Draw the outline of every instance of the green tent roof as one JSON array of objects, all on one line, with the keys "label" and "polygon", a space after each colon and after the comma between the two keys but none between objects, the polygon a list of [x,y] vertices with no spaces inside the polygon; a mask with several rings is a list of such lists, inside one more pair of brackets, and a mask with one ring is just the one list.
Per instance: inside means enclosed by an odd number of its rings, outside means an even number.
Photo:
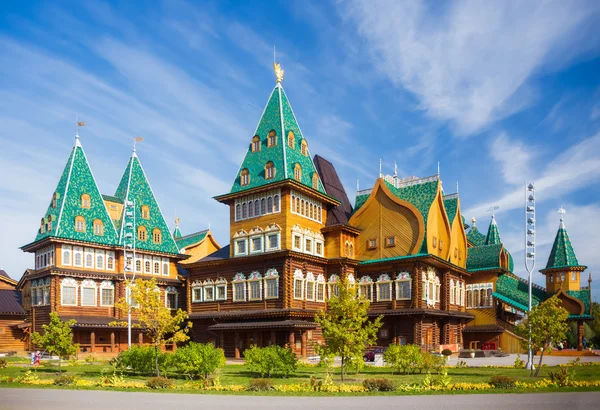
[{"label": "green tent roof", "polygon": [[467,234],[467,238],[470,242],[476,246],[481,246],[485,244],[486,236],[481,233],[477,228],[475,224],[473,224],[469,230]]},{"label": "green tent roof", "polygon": [[[272,92],[254,134],[260,138],[260,150],[252,152],[252,143],[248,145],[248,150],[238,172],[230,193],[240,192],[293,178],[295,166],[299,164],[302,170],[300,182],[309,188],[313,188],[313,176],[317,175],[318,183],[317,189],[322,195],[326,193],[308,149],[305,156],[301,151],[301,144],[304,137],[282,86],[278,83]],[[268,162],[273,162],[275,169],[275,174],[273,178],[266,180],[265,167]],[[275,145],[270,147],[267,145],[268,135],[271,130],[275,131],[277,136]],[[248,169],[250,178],[247,185],[241,186],[241,173],[244,169]],[[288,144],[288,134],[291,130],[294,134],[294,143],[292,148]]]},{"label": "green tent roof", "polygon": [[485,241],[485,245],[494,245],[501,244],[502,242],[500,238],[500,237],[497,224],[496,223],[495,218],[492,214],[492,218],[489,226],[487,235]]},{"label": "green tent roof", "polygon": [[499,244],[497,245],[488,245],[476,246],[468,249],[466,269],[470,270],[493,269],[500,268],[500,258],[503,245]]},{"label": "green tent roof", "polygon": [[[116,245],[118,241],[117,233],[106,208],[103,198],[99,190],[80,142],[78,135],[75,144],[54,193],[56,201],[52,200],[44,216],[45,226],[44,231],[39,230],[34,242],[49,237],[54,237],[108,245]],[[85,219],[85,230],[80,232],[75,230],[75,219],[79,215]],[[104,228],[102,235],[95,235],[94,230],[94,220],[102,221]],[[85,193],[90,196],[90,208],[82,208],[82,197]]]},{"label": "green tent roof", "polygon": [[[147,237],[146,241],[136,241],[136,248],[142,250],[154,251],[175,254],[179,254],[179,249],[173,238],[154,195],[138,157],[135,151],[130,159],[114,196],[118,198],[124,203],[131,201],[135,203],[135,233],[140,226],[145,226],[147,231]],[[157,228],[161,231],[162,240],[159,244],[154,243],[152,236],[152,231]],[[141,208],[145,205],[149,207],[149,219],[142,218]],[[122,242],[124,232],[123,223],[121,223],[120,236]],[[122,219],[125,218],[125,212],[123,212]]]},{"label": "green tent roof", "polygon": [[183,235],[182,235],[180,230],[178,226],[176,226],[173,232],[173,237],[176,241],[181,238],[182,238]]},{"label": "green tent roof", "polygon": [[561,222],[552,247],[548,261],[545,269],[560,268],[580,266],[576,256],[563,221],[561,219]]},{"label": "green tent roof", "polygon": [[181,249],[183,249],[189,246],[197,243],[203,240],[206,236],[208,232],[208,230],[204,230],[204,231],[197,232],[192,234],[181,237],[176,239],[177,246]]}]

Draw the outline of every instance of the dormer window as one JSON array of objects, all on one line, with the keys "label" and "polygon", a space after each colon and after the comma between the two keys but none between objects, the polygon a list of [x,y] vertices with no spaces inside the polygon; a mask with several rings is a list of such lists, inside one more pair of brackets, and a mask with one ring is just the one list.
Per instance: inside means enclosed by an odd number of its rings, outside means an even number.
[{"label": "dormer window", "polygon": [[240,184],[241,186],[245,186],[249,184],[250,177],[249,172],[247,168],[245,168],[241,171],[240,178]]},{"label": "dormer window", "polygon": [[294,148],[295,142],[295,136],[293,132],[291,131],[289,131],[288,136],[288,145],[290,148]]},{"label": "dormer window", "polygon": [[312,188],[316,190],[318,190],[319,184],[319,180],[318,175],[316,172],[313,174],[312,181]]},{"label": "dormer window", "polygon": [[275,168],[273,162],[270,161],[266,164],[265,169],[265,177],[266,179],[270,179],[274,178],[275,174]]},{"label": "dormer window", "polygon": [[146,241],[147,237],[147,230],[145,226],[139,226],[138,229],[138,240],[142,241]]},{"label": "dormer window", "polygon": [[301,143],[301,151],[302,155],[307,156],[308,156],[308,148],[307,143],[305,139],[303,139]]},{"label": "dormer window", "polygon": [[143,219],[149,219],[150,217],[150,213],[149,208],[147,205],[143,205],[141,208],[141,215]]},{"label": "dormer window", "polygon": [[251,147],[252,152],[259,152],[261,147],[260,141],[260,137],[257,135],[253,137]]},{"label": "dormer window", "polygon": [[91,202],[90,200],[90,196],[87,194],[82,194],[81,197],[81,207],[85,209],[90,209]]},{"label": "dormer window", "polygon": [[83,216],[77,216],[75,219],[75,230],[78,232],[85,232],[86,228],[86,224],[85,219]]},{"label": "dormer window", "polygon": [[302,179],[302,170],[300,164],[296,164],[294,168],[294,177],[297,181],[301,181]]},{"label": "dormer window", "polygon": [[161,231],[157,228],[156,227],[153,231],[153,240],[154,244],[161,244],[162,242],[162,235]]},{"label": "dormer window", "polygon": [[93,223],[94,230],[94,234],[97,235],[101,236],[104,235],[104,227],[103,223],[100,219],[96,219]]},{"label": "dormer window", "polygon": [[52,199],[52,207],[55,208],[57,207],[58,193],[56,192],[54,192]]},{"label": "dormer window", "polygon": [[272,147],[276,145],[276,138],[277,136],[275,131],[273,130],[272,130],[268,133],[268,137],[267,141],[268,147]]}]

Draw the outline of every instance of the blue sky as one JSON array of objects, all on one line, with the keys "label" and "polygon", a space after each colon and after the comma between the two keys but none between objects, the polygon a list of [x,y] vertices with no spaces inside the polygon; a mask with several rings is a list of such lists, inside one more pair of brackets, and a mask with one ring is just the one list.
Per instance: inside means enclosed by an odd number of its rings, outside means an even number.
[{"label": "blue sky", "polygon": [[[170,227],[177,212],[184,235],[210,226],[221,244],[228,242],[228,209],[210,198],[229,190],[275,80],[272,71],[273,45],[286,74],[283,84],[312,151],[333,161],[352,199],[359,179],[361,189],[373,186],[381,158],[385,173],[392,173],[396,161],[400,176],[436,174],[438,160],[446,193],[454,192],[458,180],[463,213],[469,222],[474,215],[482,232],[487,230],[490,206],[498,204],[497,218],[502,239],[515,258],[517,273],[523,275],[522,183],[525,178],[536,181],[538,192],[538,269],[545,264],[559,221],[558,206],[566,207],[565,221],[580,262],[600,273],[597,251],[600,219],[600,3],[592,1],[553,2],[491,1],[438,2],[353,0],[341,2],[302,1],[124,2],[1,2],[0,13],[0,263],[14,278],[33,265],[33,257],[17,249],[32,240],[73,145],[75,115],[89,124],[81,132],[81,140],[102,193],[113,194],[130,155],[133,135],[145,137],[137,150]],[[593,286],[600,291],[600,276]]]}]

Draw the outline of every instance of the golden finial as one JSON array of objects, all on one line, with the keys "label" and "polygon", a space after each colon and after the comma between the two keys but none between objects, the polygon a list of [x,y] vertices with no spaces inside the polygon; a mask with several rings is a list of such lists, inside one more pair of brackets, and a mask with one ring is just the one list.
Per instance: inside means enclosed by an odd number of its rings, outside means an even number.
[{"label": "golden finial", "polygon": [[474,217],[472,217],[472,224],[474,228],[476,225],[476,218]]},{"label": "golden finial", "polygon": [[175,226],[178,227],[179,225],[180,219],[181,218],[177,217],[175,219]]},{"label": "golden finial", "polygon": [[283,79],[284,75],[284,70],[281,68],[280,63],[273,62],[273,66],[276,77],[276,79],[277,83],[281,83]]}]

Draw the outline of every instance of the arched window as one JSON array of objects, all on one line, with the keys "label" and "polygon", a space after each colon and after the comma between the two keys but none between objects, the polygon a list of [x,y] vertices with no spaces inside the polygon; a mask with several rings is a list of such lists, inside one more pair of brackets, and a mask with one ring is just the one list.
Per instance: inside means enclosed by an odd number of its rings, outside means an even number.
[{"label": "arched window", "polygon": [[45,222],[45,218],[41,218],[40,225],[40,232],[41,234],[45,233],[46,226]]},{"label": "arched window", "polygon": [[260,204],[259,200],[255,200],[254,203],[254,212],[255,216],[259,216],[260,214]]},{"label": "arched window", "polygon": [[85,209],[90,209],[91,204],[90,197],[88,194],[82,194],[81,197],[81,207]]},{"label": "arched window", "polygon": [[261,201],[261,215],[267,214],[266,213],[266,202],[265,198],[262,198]]},{"label": "arched window", "polygon": [[151,273],[151,262],[149,261],[145,261],[144,266],[145,264],[145,273]]},{"label": "arched window", "polygon": [[141,215],[143,219],[149,219],[150,217],[149,207],[147,205],[143,205],[141,208]]},{"label": "arched window", "polygon": [[160,275],[160,262],[158,261],[154,261],[153,266],[153,274],[156,275]]},{"label": "arched window", "polygon": [[277,136],[275,131],[273,130],[272,130],[268,133],[268,137],[267,144],[268,142],[268,147],[271,147],[276,145],[276,138]]},{"label": "arched window", "polygon": [[240,220],[241,218],[241,206],[240,204],[236,204],[235,210],[236,220]]},{"label": "arched window", "polygon": [[141,272],[142,268],[142,261],[140,259],[136,259],[135,264],[135,271],[137,272]]},{"label": "arched window", "polygon": [[102,251],[96,251],[96,269],[104,269],[104,257],[103,253],[99,253]]},{"label": "arched window", "polygon": [[302,170],[300,164],[296,164],[294,168],[294,177],[296,180],[301,181],[302,177]]},{"label": "arched window", "polygon": [[288,145],[290,148],[294,148],[295,138],[294,132],[290,131],[288,133]]},{"label": "arched window", "polygon": [[245,201],[242,205],[242,219],[246,219],[248,216],[248,206],[246,202]]},{"label": "arched window", "polygon": [[78,232],[85,232],[86,228],[86,222],[84,217],[82,216],[76,216],[75,221],[75,230]]},{"label": "arched window", "polygon": [[112,251],[107,251],[107,264],[106,266],[108,270],[114,270],[114,257],[115,259],[114,252]]},{"label": "arched window", "polygon": [[146,241],[147,237],[147,230],[145,226],[139,226],[138,229],[138,240],[142,241]]},{"label": "arched window", "polygon": [[301,270],[297,268],[294,274],[293,291],[293,295],[294,299],[303,300],[304,298],[304,276]]},{"label": "arched window", "polygon": [[93,222],[94,234],[97,235],[101,236],[104,235],[104,227],[103,222],[99,219],[95,219]]},{"label": "arched window", "polygon": [[251,201],[249,202],[248,203],[248,217],[251,218],[254,216],[254,209],[253,202]]},{"label": "arched window", "polygon": [[267,199],[267,213],[272,213],[273,211],[273,200],[271,196],[270,195]]},{"label": "arched window", "polygon": [[275,195],[274,198],[274,212],[279,212],[280,210],[280,200],[279,195]]},{"label": "arched window", "polygon": [[307,143],[305,139],[303,139],[301,143],[301,151],[302,155],[307,156],[308,156],[308,147]]},{"label": "arched window", "polygon": [[153,240],[154,244],[158,244],[162,243],[162,234],[160,230],[161,229],[156,228],[154,229],[153,230]]},{"label": "arched window", "polygon": [[261,146],[260,145],[260,137],[257,135],[255,135],[252,140],[251,148],[252,152],[256,152],[260,151]]},{"label": "arched window", "polygon": [[249,172],[250,171],[246,168],[245,168],[241,171],[240,176],[240,184],[241,186],[245,186],[249,184],[250,177]]},{"label": "arched window", "polygon": [[62,256],[62,265],[69,266],[71,265],[71,247],[67,245],[63,245]]},{"label": "arched window", "polygon": [[319,186],[319,180],[318,175],[316,172],[313,174],[312,181],[312,188],[316,190],[318,190]]},{"label": "arched window", "polygon": [[47,230],[47,231],[51,231],[52,229],[52,215],[48,215]]},{"label": "arched window", "polygon": [[392,283],[390,275],[386,274],[382,274],[378,277],[377,284],[377,296],[376,301],[388,301],[392,300]]},{"label": "arched window", "polygon": [[54,192],[52,199],[52,207],[55,208],[57,207],[57,202],[59,195],[57,192]]},{"label": "arched window", "polygon": [[274,178],[275,174],[275,168],[273,162],[269,161],[265,166],[265,177],[266,179],[270,179]]},{"label": "arched window", "polygon": [[232,281],[232,285],[233,301],[237,302],[246,301],[246,279],[244,273],[236,273]]},{"label": "arched window", "polygon": [[449,289],[450,287],[450,299],[449,303],[451,304],[455,304],[455,286],[454,281],[455,280],[451,279]]},{"label": "arched window", "polygon": [[75,266],[82,266],[83,264],[83,259],[82,261],[83,256],[81,252],[76,252],[75,254],[75,258],[74,262]]},{"label": "arched window", "polygon": [[410,300],[412,297],[412,279],[410,273],[406,272],[401,272],[396,275],[396,300]]}]

